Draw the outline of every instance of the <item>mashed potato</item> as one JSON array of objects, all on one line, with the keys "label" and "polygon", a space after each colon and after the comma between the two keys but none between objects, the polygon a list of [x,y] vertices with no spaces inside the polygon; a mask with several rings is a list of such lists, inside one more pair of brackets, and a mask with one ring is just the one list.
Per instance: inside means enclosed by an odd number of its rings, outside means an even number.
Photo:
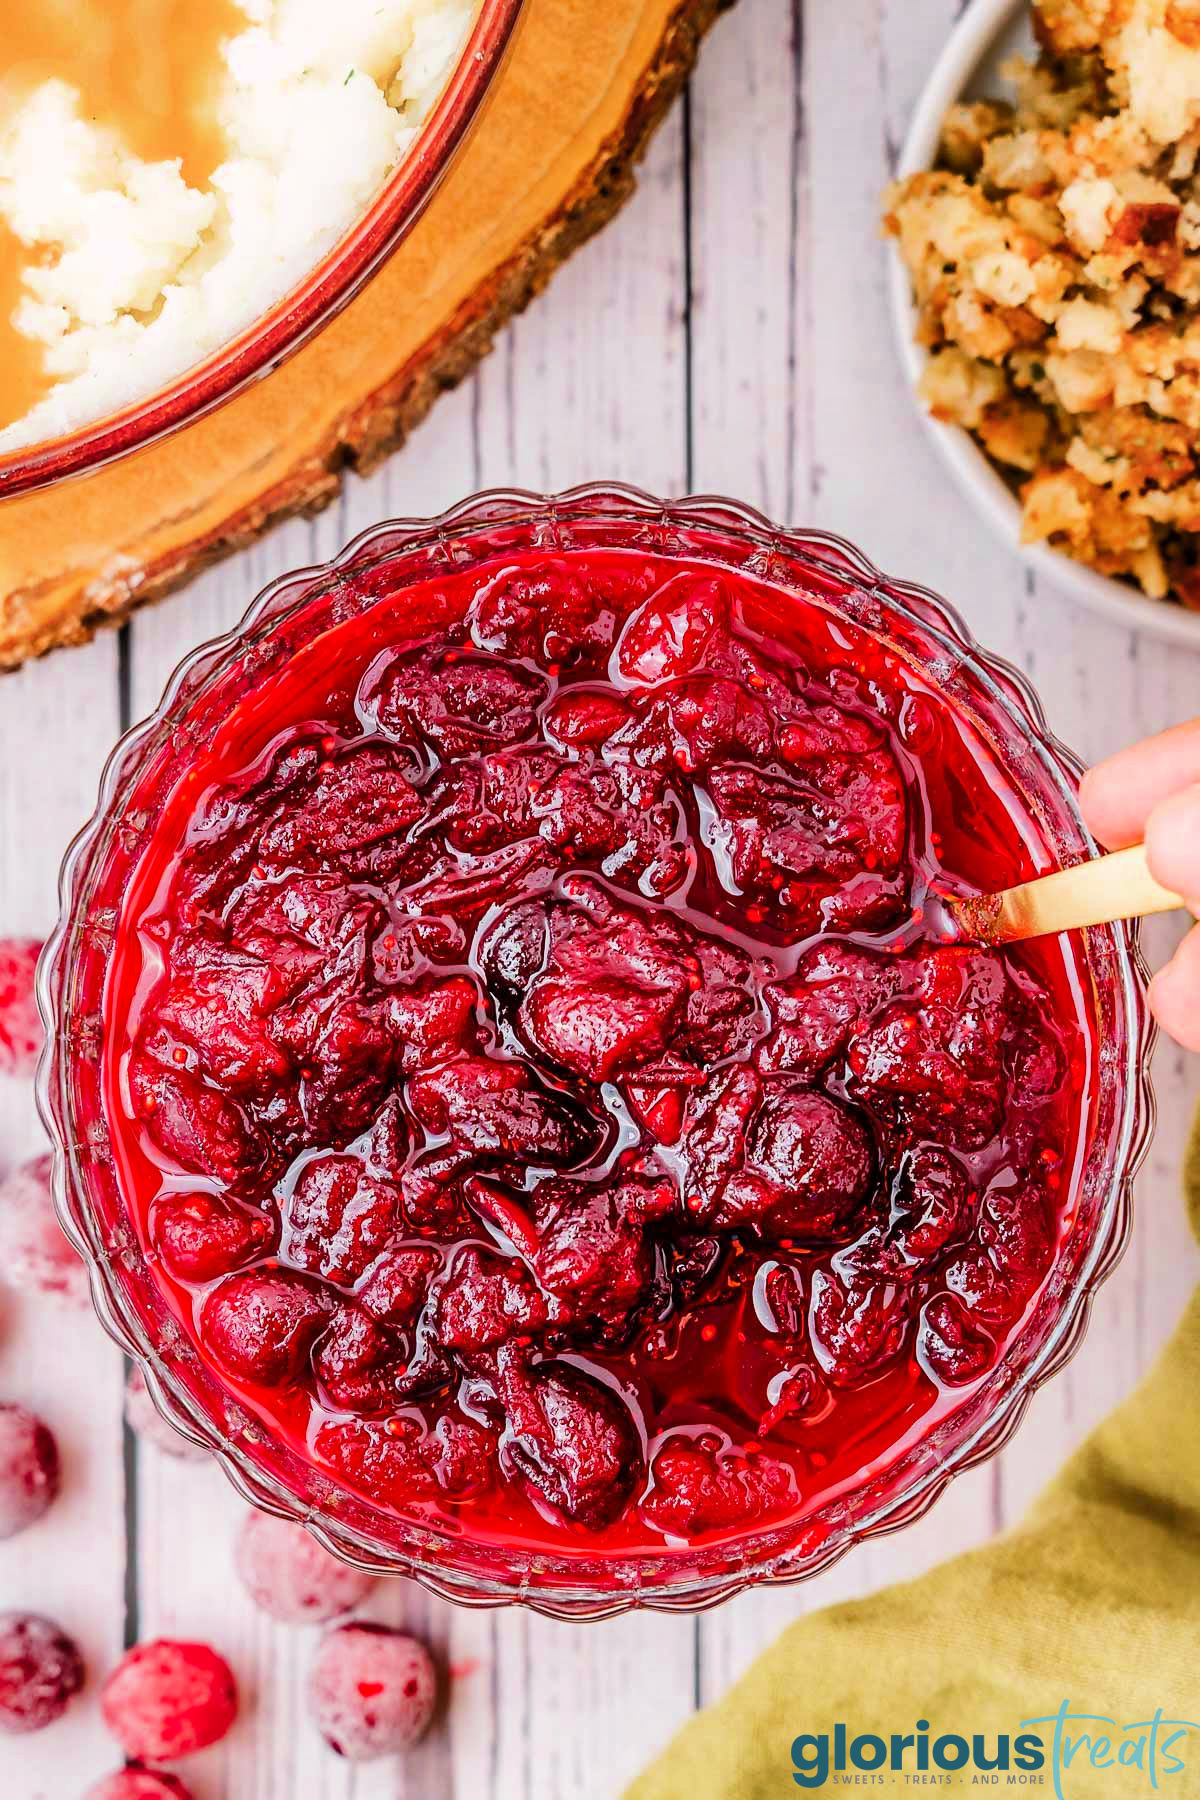
[{"label": "mashed potato", "polygon": [[88,115],[88,97],[58,79],[43,80],[0,120],[0,220],[28,254],[13,326],[43,354],[49,389],[24,417],[0,431],[0,453],[53,438],[151,395],[255,321],[314,265],[363,210],[413,140],[457,59],[478,0],[236,0],[247,24],[224,45],[222,89],[215,104],[229,153],[202,191],[187,185],[178,161],[146,162]]},{"label": "mashed potato", "polygon": [[1035,68],[1019,62],[1010,71],[1015,98],[959,105],[946,121],[938,166],[892,188],[886,221],[912,274],[918,309],[918,338],[929,350],[922,394],[935,416],[969,429],[1022,498],[1025,539],[1046,541],[1106,574],[1134,579],[1149,594],[1200,608],[1200,0],[1038,0],[1034,10],[1042,54]]}]

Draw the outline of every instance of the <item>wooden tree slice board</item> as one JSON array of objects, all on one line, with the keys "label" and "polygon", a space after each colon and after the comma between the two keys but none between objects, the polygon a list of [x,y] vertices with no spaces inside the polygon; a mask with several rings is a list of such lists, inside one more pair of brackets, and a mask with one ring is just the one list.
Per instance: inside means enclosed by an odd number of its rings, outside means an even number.
[{"label": "wooden tree slice board", "polygon": [[180,433],[83,479],[0,503],[0,670],[86,637],[172,589],[290,513],[317,510],[335,495],[347,464],[367,471],[404,440],[442,392],[459,382],[489,350],[499,329],[536,294],[573,249],[611,218],[633,189],[635,163],[693,66],[702,35],[729,0],[528,0],[510,56],[470,138],[420,222],[369,285],[330,326],[274,373]]}]

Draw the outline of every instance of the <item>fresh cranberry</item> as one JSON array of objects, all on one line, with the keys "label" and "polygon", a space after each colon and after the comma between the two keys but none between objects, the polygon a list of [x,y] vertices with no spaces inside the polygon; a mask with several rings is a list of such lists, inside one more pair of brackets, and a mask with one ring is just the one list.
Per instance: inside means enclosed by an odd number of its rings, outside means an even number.
[{"label": "fresh cranberry", "polygon": [[139,1369],[135,1368],[129,1374],[125,1387],[124,1416],[127,1423],[141,1441],[180,1461],[204,1461],[207,1452],[178,1431],[168,1422],[153,1400],[144,1377]]},{"label": "fresh cranberry", "polygon": [[427,1649],[414,1637],[373,1624],[352,1624],[339,1627],[322,1639],[307,1682],[309,1702],[318,1729],[335,1752],[351,1761],[368,1761],[409,1749],[423,1737],[432,1719],[438,1691],[437,1672]]},{"label": "fresh cranberry", "polygon": [[59,1225],[51,1194],[52,1158],[43,1155],[19,1166],[0,1183],[0,1278],[18,1290],[39,1292],[78,1306],[87,1305],[89,1289],[86,1268]]},{"label": "fresh cranberry", "polygon": [[192,1792],[176,1776],[156,1773],[131,1765],[105,1778],[88,1790],[85,1800],[193,1800]]},{"label": "fresh cranberry", "polygon": [[35,972],[42,946],[39,941],[28,939],[0,939],[0,1073],[22,1075],[32,1071],[41,1048],[43,1034],[35,996]]},{"label": "fresh cranberry", "polygon": [[235,1561],[238,1575],[256,1605],[272,1617],[285,1623],[322,1623],[353,1610],[365,1599],[373,1585],[372,1578],[329,1554],[301,1524],[256,1511],[246,1514],[236,1538]]},{"label": "fresh cranberry", "polygon": [[60,1484],[60,1466],[57,1444],[48,1427],[35,1415],[19,1405],[0,1402],[0,1539],[12,1537],[34,1523],[44,1515],[58,1495]]},{"label": "fresh cranberry", "polygon": [[40,1616],[12,1611],[0,1613],[0,1729],[17,1734],[41,1730],[58,1719],[84,1684],[84,1668],[77,1646],[56,1624]]},{"label": "fresh cranberry", "polygon": [[157,1639],[130,1649],[105,1681],[100,1697],[104,1722],[130,1758],[154,1762],[181,1759],[220,1741],[232,1727],[238,1711],[237,1687],[230,1667],[216,1651],[202,1643]]},{"label": "fresh cranberry", "polygon": [[300,1374],[314,1340],[328,1320],[332,1303],[321,1289],[300,1276],[279,1271],[256,1270],[230,1276],[211,1292],[201,1312],[200,1329],[205,1348],[233,1379],[274,1387],[295,1380]]}]

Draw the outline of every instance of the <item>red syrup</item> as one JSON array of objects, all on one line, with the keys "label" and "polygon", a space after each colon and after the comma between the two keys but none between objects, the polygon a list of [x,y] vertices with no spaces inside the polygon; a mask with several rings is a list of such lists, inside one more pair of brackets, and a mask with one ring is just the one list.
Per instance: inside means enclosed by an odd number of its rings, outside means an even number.
[{"label": "red syrup", "polygon": [[1072,947],[1062,939],[998,953],[945,942],[936,896],[1001,887],[1047,865],[1031,814],[973,725],[893,651],[824,608],[737,571],[606,547],[546,557],[523,551],[383,597],[306,645],[238,702],[167,802],[126,892],[106,992],[104,1095],[119,1181],[156,1278],[209,1368],[276,1436],[379,1507],[481,1540],[601,1555],[730,1538],[819,1507],[925,1436],[996,1366],[1044,1282],[1070,1222],[1095,1090],[1094,1023]]}]

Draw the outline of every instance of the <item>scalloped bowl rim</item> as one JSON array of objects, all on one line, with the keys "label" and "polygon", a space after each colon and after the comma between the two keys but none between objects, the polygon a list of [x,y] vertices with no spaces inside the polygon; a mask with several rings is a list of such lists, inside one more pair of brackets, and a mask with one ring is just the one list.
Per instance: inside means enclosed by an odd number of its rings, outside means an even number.
[{"label": "scalloped bowl rim", "polygon": [[[473,523],[494,523],[496,506],[506,507],[505,523],[538,516],[550,525],[598,502],[616,503],[640,524],[707,523],[719,512],[723,529],[771,539],[819,562],[824,550],[844,560],[864,589],[929,608],[953,646],[971,659],[973,675],[994,689],[996,676],[1011,686],[1040,751],[1052,758],[1060,775],[1078,777],[1085,765],[1050,730],[1039,698],[1021,670],[983,648],[952,605],[919,584],[889,580],[853,544],[831,532],[778,526],[754,507],[707,493],[667,502],[623,483],[587,483],[553,495],[512,488],[485,489],[433,517],[392,518],[365,529],[328,561],[285,572],[261,590],[237,625],[192,649],[175,668],[156,711],[122,735],[104,765],[96,811],[67,848],[58,880],[59,918],[42,952],[37,971],[37,1000],[47,1035],[35,1080],[38,1110],[52,1145],[54,1205],[63,1230],[87,1266],[93,1305],[105,1330],[141,1370],[154,1403],[168,1424],[214,1456],[237,1491],[255,1507],[298,1521],[331,1553],[371,1573],[409,1576],[440,1597],[474,1608],[518,1603],[546,1616],[577,1621],[612,1617],[635,1609],[668,1612],[704,1610],[756,1585],[780,1586],[817,1575],[859,1544],[922,1518],[954,1477],[996,1453],[1011,1438],[1035,1392],[1075,1354],[1085,1333],[1096,1291],[1118,1263],[1129,1239],[1133,1182],[1147,1155],[1157,1115],[1149,1063],[1157,1032],[1144,999],[1147,972],[1134,928],[1107,928],[1117,959],[1128,1041],[1121,1076],[1125,1096],[1113,1159],[1113,1186],[1094,1237],[1046,1340],[981,1422],[933,1470],[925,1469],[907,1489],[804,1556],[803,1566],[787,1566],[796,1549],[716,1579],[710,1574],[668,1586],[598,1588],[592,1583],[536,1587],[529,1571],[518,1585],[456,1574],[437,1561],[375,1555],[352,1528],[339,1523],[333,1531],[314,1508],[269,1490],[249,1457],[221,1438],[114,1304],[102,1264],[92,1252],[72,1207],[66,1142],[56,1104],[55,990],[64,961],[78,875],[107,814],[123,768],[165,714],[196,664],[220,656],[247,636],[281,590],[314,580],[330,586],[385,537],[427,535],[448,544]],[[1065,791],[1087,849],[1097,849]]]}]

